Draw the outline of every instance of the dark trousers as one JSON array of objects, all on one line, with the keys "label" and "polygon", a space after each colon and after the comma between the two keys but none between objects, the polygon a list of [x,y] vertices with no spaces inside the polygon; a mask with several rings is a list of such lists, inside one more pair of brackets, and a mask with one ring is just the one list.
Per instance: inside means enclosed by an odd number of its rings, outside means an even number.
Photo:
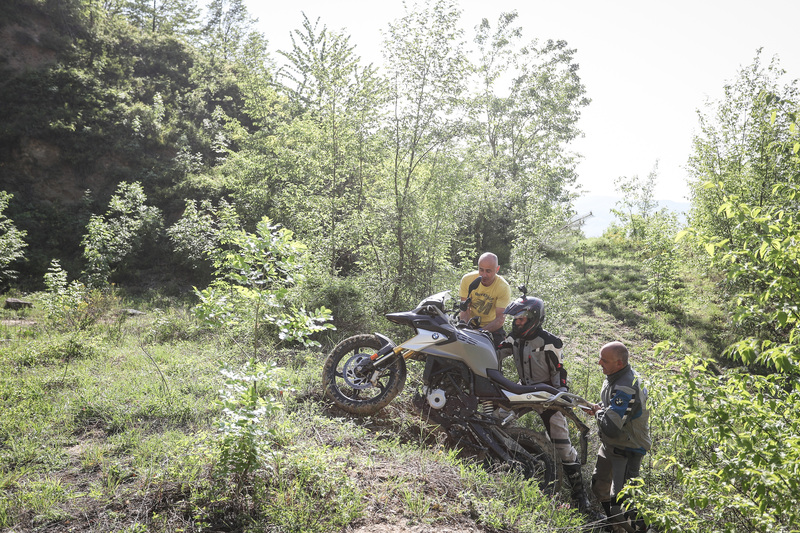
[{"label": "dark trousers", "polygon": [[620,491],[629,479],[639,477],[641,465],[644,455],[632,452],[602,444],[599,450],[591,482],[591,488],[597,499],[601,503],[612,520],[625,520],[625,514],[636,522],[636,511],[631,507],[627,512],[623,511],[621,505],[622,501],[618,499]]}]

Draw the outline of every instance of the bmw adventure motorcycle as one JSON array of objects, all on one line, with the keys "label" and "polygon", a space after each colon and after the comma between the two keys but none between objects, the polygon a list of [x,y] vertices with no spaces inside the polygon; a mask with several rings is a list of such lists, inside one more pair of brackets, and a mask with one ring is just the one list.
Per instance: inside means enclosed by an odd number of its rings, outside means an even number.
[{"label": "bmw adventure motorcycle", "polygon": [[[561,470],[553,445],[546,433],[515,426],[514,421],[531,411],[545,409],[559,410],[575,423],[580,432],[580,464],[586,463],[588,427],[572,412],[575,407],[590,407],[589,403],[577,395],[559,391],[548,385],[524,386],[503,376],[497,352],[489,333],[458,319],[459,311],[467,309],[470,301],[457,302],[449,313],[446,307],[450,290],[427,297],[411,311],[385,314],[392,323],[408,326],[414,330],[414,336],[399,345],[380,333],[355,335],[340,342],[327,357],[321,373],[325,394],[338,408],[353,415],[366,416],[374,414],[391,402],[404,387],[407,371],[406,362],[410,360],[424,361],[423,388],[414,395],[413,404],[423,417],[438,425],[447,433],[454,445],[489,464],[506,466],[527,478],[536,480],[544,492],[552,494],[561,488]],[[479,276],[469,288],[470,295],[480,282]]]}]

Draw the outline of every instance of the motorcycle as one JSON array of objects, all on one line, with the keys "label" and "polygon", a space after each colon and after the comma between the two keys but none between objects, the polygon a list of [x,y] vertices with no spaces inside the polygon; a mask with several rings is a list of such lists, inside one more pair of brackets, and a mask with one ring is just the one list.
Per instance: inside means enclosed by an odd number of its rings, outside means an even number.
[{"label": "motorcycle", "polygon": [[546,433],[514,425],[515,421],[530,412],[551,409],[563,412],[580,429],[580,464],[586,464],[589,428],[575,415],[574,408],[591,409],[591,404],[579,396],[542,384],[527,387],[503,376],[496,348],[489,333],[480,329],[478,322],[465,323],[458,318],[459,312],[468,309],[471,294],[481,281],[479,276],[470,286],[466,301],[456,303],[450,311],[446,307],[450,291],[443,291],[425,299],[411,311],[385,314],[386,318],[394,323],[411,327],[415,335],[399,345],[380,333],[356,335],[339,342],[326,359],[321,373],[325,394],[341,411],[360,416],[373,415],[390,403],[404,387],[407,373],[406,361],[412,360],[425,361],[421,391],[416,392],[412,404],[423,416],[441,427],[455,445],[490,464],[504,465],[527,479],[534,479],[545,493],[554,494],[560,489],[562,471],[552,443]]}]

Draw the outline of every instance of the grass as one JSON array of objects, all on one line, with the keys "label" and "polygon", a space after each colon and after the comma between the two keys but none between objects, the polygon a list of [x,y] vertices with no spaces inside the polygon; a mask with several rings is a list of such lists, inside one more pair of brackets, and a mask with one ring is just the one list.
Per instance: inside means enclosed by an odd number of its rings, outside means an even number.
[{"label": "grass", "polygon": [[[236,346],[216,338],[194,339],[183,309],[171,309],[99,324],[86,332],[57,332],[40,316],[34,317],[38,325],[8,326],[0,352],[0,399],[4,415],[0,421],[0,529],[7,531],[336,531],[394,520],[409,524],[446,525],[473,524],[525,531],[522,508],[504,487],[512,478],[490,477],[460,460],[407,411],[404,398],[379,415],[361,421],[330,411],[318,394],[318,375],[324,353],[285,351],[270,354],[285,367],[290,390],[281,409],[265,422],[277,432],[271,450],[238,493],[230,488],[235,484],[218,473],[220,407],[217,400],[224,379],[219,370],[222,364],[241,365],[246,361]],[[545,519],[558,524],[578,524],[572,512],[563,508]]]},{"label": "grass", "polygon": [[[213,335],[198,326],[183,302],[154,295],[135,302],[116,301],[108,315],[84,332],[59,331],[36,306],[21,320],[5,311],[0,329],[0,512],[0,531],[71,531],[184,532],[217,531],[278,532],[379,531],[383,527],[522,532],[581,531],[583,519],[567,506],[568,494],[546,499],[535,486],[510,475],[490,473],[447,447],[440,435],[411,412],[410,391],[419,380],[421,365],[411,366],[407,390],[379,414],[358,420],[333,410],[320,397],[319,376],[325,350],[263,350],[263,360],[278,364],[286,381],[281,406],[258,423],[267,431],[257,466],[243,478],[220,473],[223,412],[218,399],[225,380],[220,367],[242,368],[251,355],[226,337]],[[552,330],[565,340],[564,358],[574,392],[596,400],[603,377],[596,362],[600,345],[620,338],[633,350],[635,367],[647,374],[661,363],[648,360],[654,343],[667,337],[695,350],[711,350],[721,315],[708,300],[650,309],[636,260],[597,248],[576,268],[574,294],[579,305]],[[593,437],[585,477],[588,482],[597,442]],[[533,427],[541,423],[534,417],[523,422]],[[140,315],[122,311],[134,307],[145,312]]]}]

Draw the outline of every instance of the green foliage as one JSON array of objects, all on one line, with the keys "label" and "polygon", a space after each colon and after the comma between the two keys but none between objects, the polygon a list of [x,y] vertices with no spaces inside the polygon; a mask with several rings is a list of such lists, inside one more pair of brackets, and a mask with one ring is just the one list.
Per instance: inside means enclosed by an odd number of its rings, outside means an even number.
[{"label": "green foliage", "polygon": [[[729,243],[706,239],[706,247],[712,250],[718,264],[724,268],[729,279],[741,288],[733,314],[734,323],[742,326],[743,331],[757,332],[759,338],[749,338],[732,345],[729,353],[746,364],[761,364],[787,374],[800,374],[800,312],[797,307],[800,296],[800,257],[797,241],[800,236],[800,221],[796,212],[786,212],[780,205],[766,208],[753,207],[737,202],[734,197],[720,207],[726,218],[736,218],[740,225],[751,228],[751,237],[746,240],[759,245],[736,248]],[[774,196],[800,202],[800,189],[796,183],[775,185],[773,192]]]},{"label": "green foliage", "polygon": [[446,155],[460,128],[458,124],[459,101],[465,89],[467,63],[463,33],[458,24],[460,11],[456,3],[449,0],[428,1],[407,11],[402,18],[390,24],[386,34],[384,46],[393,112],[387,127],[388,157],[384,164],[389,179],[381,188],[382,197],[376,206],[376,214],[381,225],[382,254],[381,263],[373,262],[374,271],[389,289],[386,299],[388,305],[395,308],[419,295],[420,267],[425,268],[423,278],[430,279],[433,273],[428,268],[439,264],[452,233],[449,227],[441,228],[441,224],[452,223],[434,215],[433,207],[447,205],[444,201],[456,185],[453,180],[457,166]]},{"label": "green foliage", "polygon": [[203,338],[201,327],[197,322],[193,314],[181,307],[170,306],[168,309],[154,309],[152,313],[155,317],[153,324],[147,333],[147,337],[150,342],[161,344],[173,343],[195,339]]},{"label": "green foliage", "polygon": [[[740,186],[753,177],[749,164],[739,167],[739,174],[711,180],[702,189],[719,202],[713,225],[706,219],[678,235],[678,240],[688,237],[711,257],[711,265],[723,273],[735,297],[731,310],[733,330],[738,336],[723,353],[736,362],[770,372],[764,375],[737,368],[720,374],[706,358],[695,355],[685,357],[679,378],[667,381],[660,402],[671,443],[670,451],[662,452],[661,463],[673,472],[679,489],[670,488],[666,499],[675,505],[657,504],[658,494],[645,495],[648,517],[679,531],[795,531],[800,519],[800,487],[796,474],[800,466],[800,417],[796,414],[800,391],[799,318],[796,305],[799,298],[797,241],[800,234],[796,208],[800,195],[797,182],[800,159],[797,155],[795,113],[791,112],[788,138],[781,140],[778,131],[762,153],[773,163],[780,162],[782,179],[756,198]],[[669,345],[657,347],[656,355],[669,354]],[[754,97],[757,110],[763,98],[762,94]],[[756,114],[753,118],[763,126],[765,118]],[[777,178],[756,173],[769,182]],[[774,123],[777,112],[768,121]],[[745,107],[753,102],[738,103]]]},{"label": "green foliage", "polygon": [[204,43],[211,51],[213,60],[223,63],[227,60],[233,60],[239,57],[245,44],[247,35],[251,30],[254,21],[249,14],[243,0],[211,0],[207,8],[208,13],[202,33]]},{"label": "green foliage", "polygon": [[569,234],[569,222],[572,215],[572,192],[576,179],[574,156],[562,147],[580,135],[577,125],[580,109],[589,103],[579,76],[579,66],[574,60],[574,51],[563,41],[522,41],[523,35],[516,11],[501,14],[494,29],[486,18],[476,30],[477,57],[472,64],[472,91],[465,103],[468,119],[466,133],[470,143],[467,175],[474,175],[468,186],[474,192],[464,196],[469,200],[459,225],[469,231],[463,238],[473,242],[477,253],[492,249],[506,262],[513,241],[513,254],[519,258],[524,248],[534,255],[545,249],[558,249]]},{"label": "green foliage", "polygon": [[107,284],[110,276],[116,267],[129,256],[139,251],[145,235],[157,233],[161,225],[161,214],[157,208],[145,205],[147,198],[140,183],[129,184],[124,182],[119,184],[117,191],[111,198],[105,216],[93,215],[87,226],[87,232],[83,239],[84,257],[87,263],[86,272],[88,286],[99,288]]},{"label": "green foliage", "polygon": [[739,224],[735,218],[720,217],[720,208],[725,202],[725,196],[738,198],[741,202],[753,207],[782,206],[791,209],[791,202],[773,193],[773,187],[786,181],[797,170],[791,156],[792,125],[800,96],[795,82],[781,83],[783,72],[776,57],[764,66],[759,51],[752,64],[743,67],[732,82],[726,85],[724,97],[720,101],[710,103],[708,112],[700,115],[701,133],[695,138],[693,153],[689,162],[692,192],[692,225],[697,229],[720,240],[729,239],[738,247],[749,240],[749,227]]},{"label": "green foliage", "polygon": [[[365,226],[364,214],[367,198],[366,183],[371,190],[385,153],[381,149],[382,135],[375,133],[384,120],[383,107],[386,101],[386,82],[372,65],[363,66],[347,35],[319,27],[319,20],[314,25],[304,16],[303,29],[292,32],[293,48],[283,54],[288,62],[286,69],[282,71],[280,81],[296,116],[291,124],[279,129],[278,136],[286,140],[277,152],[283,160],[290,164],[283,174],[291,179],[293,187],[283,191],[275,191],[288,208],[286,224],[294,229],[309,245],[327,272],[333,274],[349,261],[349,256],[361,243],[361,228]],[[307,198],[302,202],[291,196],[298,192]]]},{"label": "green foliage", "polygon": [[664,208],[657,210],[658,202],[653,198],[657,175],[657,163],[646,179],[642,180],[638,176],[618,178],[615,182],[617,192],[623,196],[617,203],[617,208],[611,210],[621,224],[606,231],[607,238],[618,240],[617,245],[632,251],[642,261],[647,281],[648,300],[652,309],[663,309],[673,302],[678,278],[678,267],[680,250],[675,244],[674,240],[679,227],[677,214]]},{"label": "green foliage", "polygon": [[100,348],[95,340],[85,335],[77,334],[64,339],[59,339],[54,343],[42,347],[34,345],[28,347],[24,350],[20,351],[16,360],[19,363],[28,366],[58,363],[68,363],[73,360],[89,358],[94,357],[98,352]]},{"label": "green foliage", "polygon": [[44,277],[46,291],[41,294],[41,299],[47,318],[55,329],[61,331],[80,331],[88,329],[109,312],[111,308],[117,301],[113,288],[91,288],[76,280],[68,282],[68,274],[61,267],[57,260],[53,260],[47,273]]},{"label": "green foliage", "polygon": [[289,287],[302,280],[304,244],[294,240],[292,231],[272,225],[266,217],[258,223],[255,235],[239,229],[232,229],[220,237],[220,247],[212,250],[211,254],[216,271],[216,279],[207,289],[195,291],[201,302],[195,308],[197,316],[207,324],[216,327],[236,327],[242,324],[247,325],[252,336],[254,355],[258,355],[260,342],[264,334],[262,329],[266,328],[282,342],[289,344],[299,343],[310,347],[319,343],[311,338],[314,333],[334,327],[327,322],[331,318],[329,309],[321,307],[312,312],[293,306],[290,301]]},{"label": "green foliage", "polygon": [[49,476],[37,477],[33,476],[20,483],[12,498],[0,498],[0,526],[12,526],[13,522],[10,511],[16,508],[24,508],[30,510],[34,517],[34,522],[39,523],[61,520],[67,517],[60,510],[60,505],[73,496],[60,479]]},{"label": "green foliage", "polygon": [[[669,446],[662,449],[657,459],[661,468],[674,474],[678,489],[663,486],[661,491],[645,496],[650,518],[677,531],[793,531],[800,518],[800,485],[795,474],[800,466],[800,422],[796,413],[800,383],[796,375],[776,374],[762,376],[739,372],[717,373],[706,359],[695,356],[686,356],[677,379],[670,379],[656,399],[664,423],[663,432],[670,436]],[[668,355],[671,347],[664,345],[656,349],[656,356]],[[663,512],[673,505],[655,504],[659,498],[675,503],[673,512]]]},{"label": "green foliage", "polygon": [[374,316],[371,312],[371,301],[367,298],[363,280],[356,276],[340,277],[332,277],[326,272],[320,272],[312,270],[308,275],[307,280],[302,289],[302,293],[299,297],[311,308],[325,307],[331,310],[332,322],[341,338],[348,337],[347,333],[355,334],[374,329]]},{"label": "green foliage", "polygon": [[16,277],[17,273],[9,267],[10,265],[24,256],[23,250],[27,245],[24,240],[28,232],[19,230],[12,221],[5,214],[6,209],[13,196],[4,191],[0,191],[0,285],[4,284]]},{"label": "green foliage", "polygon": [[509,274],[503,274],[512,287],[512,299],[519,296],[516,286],[520,284],[525,285],[529,294],[543,299],[546,307],[546,327],[552,331],[558,330],[564,322],[566,317],[574,310],[576,302],[571,290],[575,272],[571,266],[566,266],[550,259],[542,252],[535,253],[535,245],[521,237],[515,246],[512,258],[512,264]]},{"label": "green foliage", "polygon": [[231,475],[235,478],[237,495],[248,481],[254,470],[270,461],[276,451],[272,450],[278,439],[279,433],[272,424],[272,420],[282,407],[281,397],[287,389],[282,381],[282,370],[274,365],[270,366],[250,360],[239,372],[225,367],[221,371],[225,378],[225,386],[220,392],[220,402],[222,409],[222,416],[218,426],[220,455],[217,469],[222,476]]},{"label": "green foliage", "polygon": [[210,261],[213,251],[219,247],[222,236],[232,231],[240,225],[239,218],[234,206],[221,199],[216,209],[209,200],[198,202],[187,199],[182,217],[166,230],[167,236],[172,243],[175,254],[194,269],[200,269],[204,262]]},{"label": "green foliage", "polygon": [[557,504],[552,500],[543,496],[537,484],[523,479],[518,475],[511,473],[504,473],[497,475],[487,474],[486,470],[477,464],[459,461],[457,464],[463,484],[459,497],[467,506],[470,514],[475,517],[477,522],[493,530],[528,532],[551,531],[582,531],[584,521],[583,517],[569,511],[567,504]]},{"label": "green foliage", "polygon": [[[760,364],[787,374],[797,374],[800,359],[798,355],[800,320],[797,304],[800,293],[797,240],[800,235],[800,224],[796,210],[789,210],[784,206],[787,202],[797,204],[800,194],[796,172],[784,183],[775,185],[771,192],[776,204],[759,205],[755,206],[738,196],[721,193],[723,201],[719,208],[720,217],[735,223],[739,237],[735,240],[721,239],[715,234],[694,229],[680,234],[680,239],[689,236],[710,255],[712,264],[725,273],[735,297],[731,311],[733,325],[743,338],[728,348],[727,354],[747,365]],[[800,159],[795,155],[793,159],[796,168],[800,168]],[[708,188],[721,188],[720,184],[709,183]]]},{"label": "green foliage", "polygon": [[346,527],[364,516],[365,511],[364,494],[349,474],[348,467],[349,460],[343,452],[327,447],[314,447],[309,449],[295,445],[276,458],[274,480],[260,506],[268,521],[283,531],[295,533],[305,533],[335,531]]},{"label": "green foliage", "polygon": [[680,250],[676,245],[674,241],[678,228],[677,215],[673,212],[663,209],[653,214],[647,222],[641,244],[640,257],[643,261],[648,283],[648,297],[652,307],[656,309],[662,308],[671,303],[675,296],[675,290],[678,280],[679,272]]},{"label": "green foliage", "polygon": [[118,9],[131,24],[146,32],[171,34],[176,33],[183,34],[192,33],[198,21],[199,16],[195,0],[171,0],[167,1],[147,0],[128,0],[117,3],[114,8]]},{"label": "green foliage", "polygon": [[628,177],[621,176],[615,180],[615,190],[623,196],[617,203],[618,208],[610,210],[618,218],[625,229],[629,237],[633,240],[643,239],[645,234],[648,221],[655,211],[658,205],[654,197],[655,186],[658,176],[656,163],[653,170],[649,173],[646,179],[642,180],[638,176]]}]

